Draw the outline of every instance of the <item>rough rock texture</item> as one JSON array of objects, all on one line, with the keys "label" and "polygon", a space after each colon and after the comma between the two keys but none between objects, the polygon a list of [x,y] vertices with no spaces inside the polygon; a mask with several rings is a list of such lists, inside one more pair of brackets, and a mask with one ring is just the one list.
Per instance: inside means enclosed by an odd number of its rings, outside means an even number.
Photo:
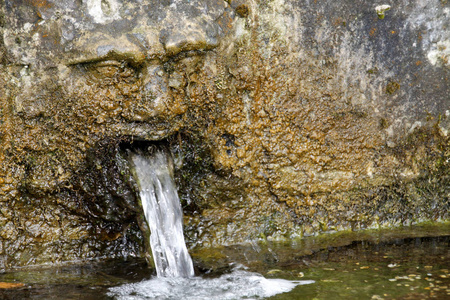
[{"label": "rough rock texture", "polygon": [[[158,141],[171,148],[178,166],[177,178],[186,215],[186,234],[191,247],[234,243],[256,238],[286,238],[335,230],[388,226],[448,218],[450,170],[449,130],[450,122],[449,57],[450,53],[449,2],[440,0],[388,1],[377,3],[362,1],[228,0],[155,1],[87,0],[2,0],[0,18],[0,270],[16,266],[101,257],[142,255],[144,248],[141,231],[146,231],[124,149]],[[391,5],[382,18],[375,8],[380,5]]]}]

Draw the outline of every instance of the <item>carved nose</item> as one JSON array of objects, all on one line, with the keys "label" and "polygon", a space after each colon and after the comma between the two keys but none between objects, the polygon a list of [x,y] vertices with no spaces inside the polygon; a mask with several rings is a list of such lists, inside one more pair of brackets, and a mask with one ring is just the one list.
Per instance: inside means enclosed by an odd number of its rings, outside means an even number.
[{"label": "carved nose", "polygon": [[165,98],[168,92],[168,76],[167,74],[160,65],[151,65],[147,67],[145,74],[144,87],[144,92],[147,97],[151,98],[152,102],[164,102],[164,98]]},{"label": "carved nose", "polygon": [[168,109],[168,105],[170,105],[172,97],[169,92],[168,80],[168,76],[167,74],[160,65],[148,65],[144,71],[142,86],[143,85],[142,91],[133,110],[132,114],[127,117],[133,121],[147,121],[155,117],[162,115]]}]

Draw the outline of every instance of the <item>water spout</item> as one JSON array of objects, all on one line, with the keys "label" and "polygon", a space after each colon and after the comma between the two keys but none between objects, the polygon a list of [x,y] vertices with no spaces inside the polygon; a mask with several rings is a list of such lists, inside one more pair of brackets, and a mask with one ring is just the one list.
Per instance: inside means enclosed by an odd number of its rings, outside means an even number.
[{"label": "water spout", "polygon": [[231,273],[223,275],[217,278],[209,279],[194,276],[193,264],[186,247],[182,227],[182,210],[173,179],[173,164],[170,153],[160,148],[154,147],[150,156],[139,151],[130,151],[130,159],[134,167],[140,191],[140,196],[146,219],[151,231],[150,243],[157,273],[157,278],[110,288],[108,294],[115,299],[122,300],[134,299],[138,300],[151,299],[159,299],[163,300],[176,299],[196,300],[259,299],[290,291],[299,285],[315,283],[311,280],[298,280],[292,281],[281,279],[267,279],[259,274],[246,271],[244,266],[238,265]]},{"label": "water spout", "polygon": [[146,220],[150,229],[150,244],[158,277],[190,277],[194,276],[193,264],[190,256],[187,250],[183,233],[182,222],[183,216],[180,202],[173,179],[173,163],[169,153],[161,148],[154,147],[152,155],[146,155],[139,151],[130,152],[130,157],[135,169],[137,179],[140,192],[139,192]]}]

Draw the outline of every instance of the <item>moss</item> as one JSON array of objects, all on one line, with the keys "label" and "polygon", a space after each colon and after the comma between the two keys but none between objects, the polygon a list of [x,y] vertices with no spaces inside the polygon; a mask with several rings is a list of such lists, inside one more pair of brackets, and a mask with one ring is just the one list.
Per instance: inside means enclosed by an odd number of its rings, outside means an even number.
[{"label": "moss", "polygon": [[369,74],[378,74],[379,72],[378,68],[375,67],[375,68],[368,69],[367,72]]},{"label": "moss", "polygon": [[389,5],[380,5],[376,7],[376,11],[379,19],[381,20],[384,19],[385,15],[385,12],[389,10],[390,10],[391,6]]},{"label": "moss", "polygon": [[237,14],[241,17],[245,18],[249,15],[250,11],[249,6],[245,4],[242,4],[238,6],[237,5],[236,10],[235,8]]},{"label": "moss", "polygon": [[396,92],[400,89],[400,84],[398,82],[394,81],[389,81],[386,86],[385,90],[387,94],[391,95],[395,93]]},{"label": "moss", "polygon": [[384,118],[380,118],[379,123],[379,125],[380,129],[384,129],[388,128],[389,125],[387,120]]}]

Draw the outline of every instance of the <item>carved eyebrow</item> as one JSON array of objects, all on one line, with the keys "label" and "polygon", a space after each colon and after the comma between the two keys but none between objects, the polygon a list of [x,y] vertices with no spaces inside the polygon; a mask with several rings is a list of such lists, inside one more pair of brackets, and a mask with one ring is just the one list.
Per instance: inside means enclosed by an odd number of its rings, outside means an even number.
[{"label": "carved eyebrow", "polygon": [[95,62],[95,66],[101,67],[106,66],[112,66],[121,67],[123,64],[120,62],[116,60],[100,60],[102,61]]},{"label": "carved eyebrow", "polygon": [[78,57],[70,60],[65,64],[69,66],[83,64],[108,62],[109,66],[114,61],[118,63],[122,62],[126,62],[133,66],[138,66],[142,64],[146,59],[145,54],[141,52],[131,51],[120,51],[114,48],[112,48],[107,52],[102,53],[98,51],[100,55],[96,55],[92,53],[89,55]]}]

